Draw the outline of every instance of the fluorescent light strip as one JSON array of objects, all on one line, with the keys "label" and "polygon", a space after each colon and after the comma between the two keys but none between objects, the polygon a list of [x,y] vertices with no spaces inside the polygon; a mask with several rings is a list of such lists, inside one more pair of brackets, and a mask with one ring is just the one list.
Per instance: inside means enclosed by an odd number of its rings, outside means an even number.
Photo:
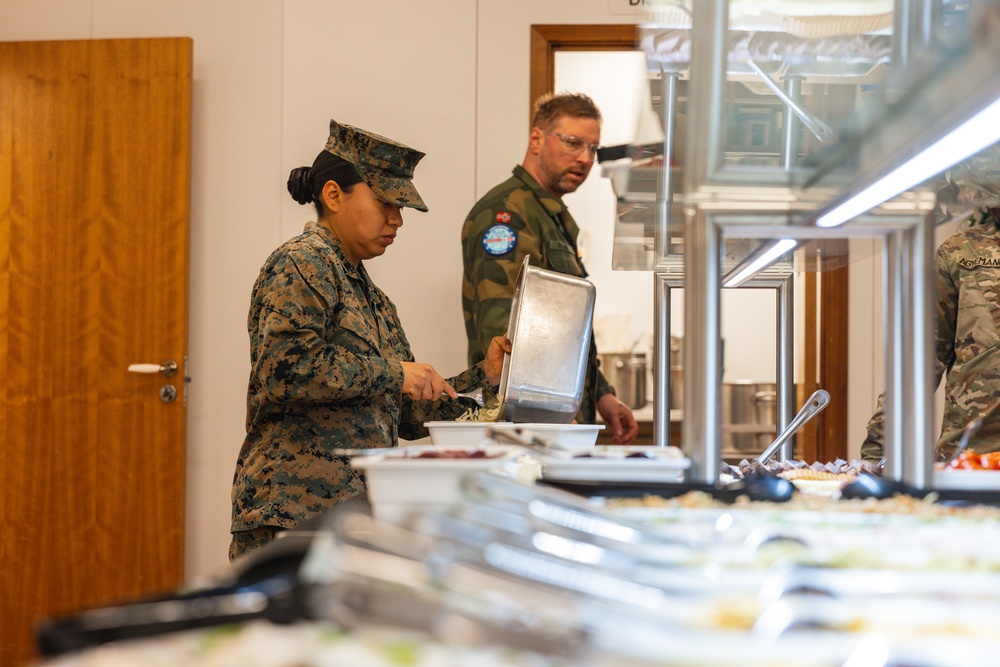
[{"label": "fluorescent light strip", "polygon": [[752,276],[768,266],[797,245],[797,241],[793,239],[782,239],[730,279],[723,284],[723,287],[733,287],[743,283]]},{"label": "fluorescent light strip", "polygon": [[912,188],[1000,140],[1000,99],[998,99],[921,152],[874,183],[817,219],[816,224],[821,227],[832,227],[839,226],[897,195]]}]

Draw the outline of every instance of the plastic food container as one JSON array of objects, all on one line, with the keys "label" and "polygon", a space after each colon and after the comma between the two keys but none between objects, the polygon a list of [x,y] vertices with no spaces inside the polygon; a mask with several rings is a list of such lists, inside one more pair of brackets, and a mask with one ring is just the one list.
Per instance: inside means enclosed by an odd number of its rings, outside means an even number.
[{"label": "plastic food container", "polygon": [[568,424],[575,418],[582,400],[596,291],[590,281],[531,266],[526,256],[519,273],[513,296],[508,327],[508,336],[514,345],[511,354],[505,357],[499,389],[507,419],[514,422],[557,423]]},{"label": "plastic food container", "polygon": [[437,506],[446,506],[461,501],[461,481],[467,476],[507,466],[514,472],[514,460],[525,452],[521,447],[486,443],[482,445],[460,446],[419,445],[387,450],[385,454],[353,457],[351,466],[365,471],[368,498],[374,515],[378,518],[396,522],[404,520],[412,511]]},{"label": "plastic food container", "polygon": [[480,444],[486,441],[493,443],[489,435],[489,428],[516,430],[526,437],[535,436],[555,448],[575,449],[590,448],[595,446],[600,431],[606,427],[602,424],[564,424],[542,423],[484,422],[433,421],[423,423],[429,430],[432,443],[436,445],[469,446]]},{"label": "plastic food container", "polygon": [[482,443],[488,439],[488,427],[502,427],[513,424],[509,422],[446,421],[430,421],[423,424],[429,431],[432,444],[442,446],[474,446]]},{"label": "plastic food container", "polygon": [[932,473],[932,488],[947,489],[980,490],[1000,491],[1000,471],[992,470],[974,470],[943,468],[935,467]]},{"label": "plastic food container", "polygon": [[683,480],[684,472],[690,466],[690,462],[677,447],[635,446],[599,446],[585,453],[568,451],[555,452],[551,455],[542,457],[543,477],[566,480],[595,481],[668,482],[678,482]]}]

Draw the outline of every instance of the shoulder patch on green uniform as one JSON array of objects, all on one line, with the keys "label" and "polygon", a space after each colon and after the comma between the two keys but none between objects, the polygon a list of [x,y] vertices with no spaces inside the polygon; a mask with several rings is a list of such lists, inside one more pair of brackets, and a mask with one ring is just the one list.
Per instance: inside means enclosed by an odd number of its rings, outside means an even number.
[{"label": "shoulder patch on green uniform", "polygon": [[[504,223],[498,223],[487,229],[482,238],[482,245],[487,254],[497,257],[509,254],[516,247],[517,241],[517,234],[513,228],[509,225]],[[504,215],[507,222],[510,220],[510,214],[504,212],[496,215],[498,220]]]}]

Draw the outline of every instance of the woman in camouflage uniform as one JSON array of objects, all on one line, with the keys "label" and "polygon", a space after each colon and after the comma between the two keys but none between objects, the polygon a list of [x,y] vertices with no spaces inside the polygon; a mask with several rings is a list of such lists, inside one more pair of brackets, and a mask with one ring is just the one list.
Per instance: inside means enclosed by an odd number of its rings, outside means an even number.
[{"label": "woman in camouflage uniform", "polygon": [[384,254],[402,225],[401,207],[428,210],[412,183],[413,169],[424,154],[364,130],[331,121],[330,139],[311,167],[292,170],[287,187],[296,202],[315,205],[318,220],[307,224],[303,233],[280,246],[266,261],[253,288],[248,322],[252,367],[247,395],[247,434],[238,457],[232,491],[231,560],[273,539],[279,530],[291,528],[366,490],[362,479],[345,458],[331,454],[333,448],[396,447],[399,437],[412,439],[426,435],[423,421],[456,418],[468,408],[457,401],[437,399],[481,386],[498,386],[504,353],[510,351],[510,341],[497,336],[483,362],[446,381],[432,366],[415,362],[393,303],[372,281],[362,262]]},{"label": "woman in camouflage uniform", "polygon": [[[980,453],[1000,450],[1000,225],[1000,208],[982,207],[968,218],[962,229],[951,236],[938,248],[935,259],[936,267],[935,388],[947,373],[942,429],[936,447],[937,458],[945,458],[957,447],[965,426],[978,417],[983,417],[983,424],[970,443],[971,448]],[[877,461],[884,455],[884,396],[880,396],[877,410],[869,422],[861,453],[864,460]]]}]

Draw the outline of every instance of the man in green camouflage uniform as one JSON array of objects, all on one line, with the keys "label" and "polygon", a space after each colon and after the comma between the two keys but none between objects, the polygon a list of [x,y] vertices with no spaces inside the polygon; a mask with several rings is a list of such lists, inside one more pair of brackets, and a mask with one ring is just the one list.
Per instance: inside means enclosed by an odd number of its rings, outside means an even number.
[{"label": "man in green camouflage uniform", "polygon": [[[469,364],[483,359],[491,339],[506,332],[517,275],[526,255],[532,265],[578,277],[587,275],[577,250],[578,227],[562,200],[563,195],[575,191],[586,178],[593,164],[600,135],[600,113],[590,98],[584,95],[563,94],[545,96],[537,102],[525,158],[522,164],[514,168],[512,177],[491,190],[479,200],[468,215],[462,229],[463,265],[462,301],[467,334]],[[616,398],[613,388],[600,371],[596,346],[591,336],[583,398],[577,420],[582,423],[595,423],[598,411],[619,444],[627,444],[636,438],[638,428],[631,410]]]},{"label": "man in green camouflage uniform", "polygon": [[[331,137],[324,151],[311,168],[294,169],[288,188],[299,203],[313,202],[320,214],[319,222],[308,222],[303,233],[280,246],[266,261],[253,288],[248,323],[252,366],[247,395],[246,437],[238,457],[232,491],[232,559],[272,539],[279,530],[291,528],[366,490],[362,476],[350,466],[348,458],[332,455],[333,448],[368,448],[396,446],[399,437],[412,439],[425,436],[424,421],[456,418],[469,407],[453,400],[428,400],[498,382],[504,350],[490,349],[488,364],[479,364],[446,382],[427,365],[411,363],[415,361],[393,303],[372,281],[362,262],[356,260],[382,254],[401,222],[400,206],[428,210],[410,181],[415,164],[423,154],[379,136],[331,121]],[[348,183],[365,184],[374,195],[367,204],[385,212],[386,226],[376,216],[373,237],[355,237],[353,227],[361,228],[372,216],[350,219],[350,226],[338,228],[327,222],[326,198],[331,182]],[[364,196],[359,189],[337,187],[355,199]],[[421,377],[435,378],[424,386],[418,384]],[[362,243],[383,244],[370,251]]]},{"label": "man in green camouflage uniform", "polygon": [[[935,338],[936,361],[935,387],[947,373],[942,429],[936,448],[937,458],[944,458],[953,452],[967,424],[980,416],[984,423],[970,443],[971,448],[980,453],[1000,450],[1000,234],[998,208],[981,208],[969,218],[965,228],[955,233],[940,246],[936,254],[937,294]],[[867,426],[868,435],[860,450],[865,460],[879,460],[884,454],[884,396],[880,396],[877,410]]]}]

